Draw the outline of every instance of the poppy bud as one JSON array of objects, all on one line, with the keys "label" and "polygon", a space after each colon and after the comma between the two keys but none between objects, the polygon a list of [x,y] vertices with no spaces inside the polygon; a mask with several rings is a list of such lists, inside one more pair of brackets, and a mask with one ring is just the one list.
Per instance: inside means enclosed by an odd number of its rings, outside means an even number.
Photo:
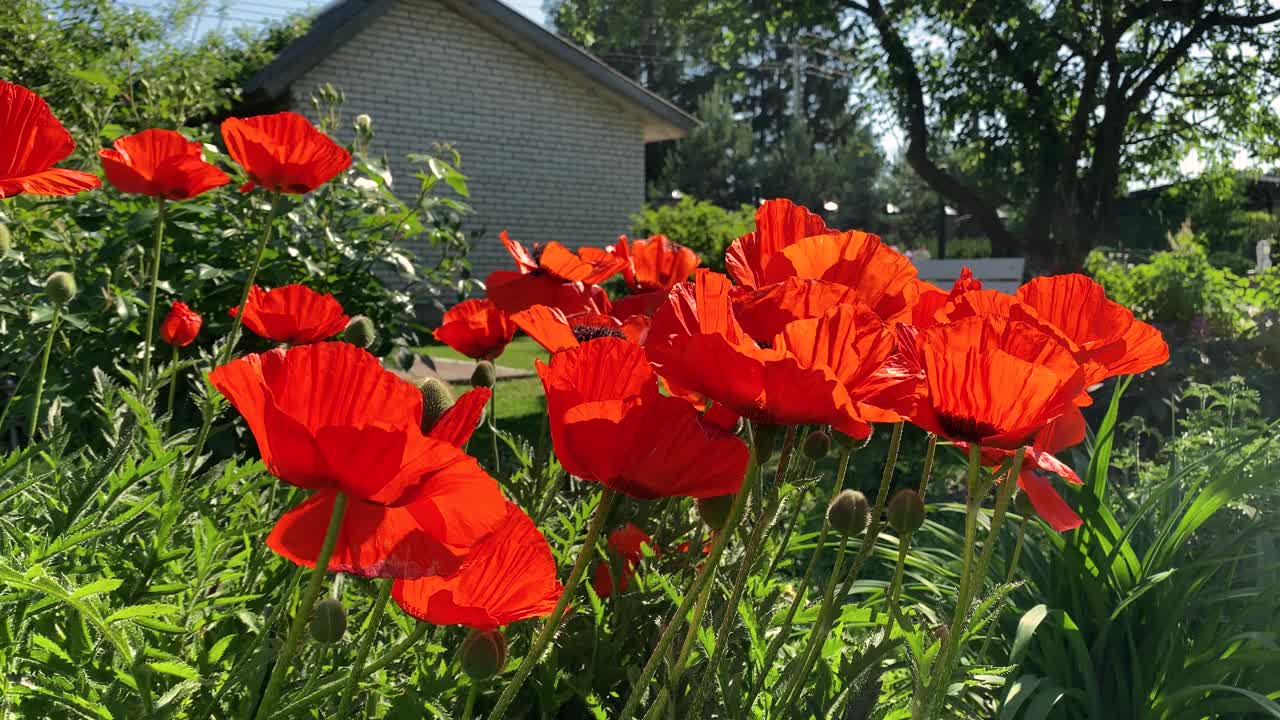
[{"label": "poppy bud", "polygon": [[913,532],[921,527],[925,519],[925,506],[921,497],[914,489],[902,489],[890,500],[887,510],[888,523],[899,533]]},{"label": "poppy bud", "polygon": [[486,680],[495,676],[502,670],[506,661],[507,642],[504,635],[497,629],[484,631],[472,629],[461,645],[460,656],[462,670],[473,680]]},{"label": "poppy bud", "polygon": [[357,315],[351,318],[344,331],[343,338],[346,342],[361,348],[369,348],[376,339],[376,335],[373,324],[367,316]]},{"label": "poppy bud", "polygon": [[1036,511],[1030,500],[1029,496],[1024,492],[1018,491],[1014,498],[1014,507],[1017,514],[1023,517],[1030,518],[1036,516]]},{"label": "poppy bud", "polygon": [[318,602],[315,606],[310,625],[310,633],[313,639],[319,642],[330,644],[339,642],[345,634],[347,623],[347,614],[341,602],[337,599],[330,596]]},{"label": "poppy bud", "polygon": [[59,271],[50,275],[46,281],[45,292],[56,305],[65,305],[74,297],[77,291],[76,281],[70,273]]},{"label": "poppy bud", "polygon": [[356,116],[353,122],[353,126],[356,131],[362,133],[369,133],[372,129],[372,119],[370,115],[365,113],[363,113]]},{"label": "poppy bud", "polygon": [[471,383],[473,387],[479,387],[492,388],[496,381],[496,369],[492,362],[486,361],[480,361],[476,366],[471,377]]},{"label": "poppy bud", "polygon": [[774,451],[777,432],[777,426],[773,425],[757,424],[754,428],[754,440],[756,455],[756,464],[762,464],[768,460],[772,455]]},{"label": "poppy bud", "polygon": [[0,255],[3,255],[12,249],[12,236],[6,225],[0,223]]},{"label": "poppy bud", "polygon": [[454,404],[455,400],[448,384],[437,378],[429,378],[421,384],[420,388],[423,398],[422,430],[427,433],[445,412],[449,410]]},{"label": "poppy bud", "polygon": [[862,533],[867,524],[869,502],[863,493],[853,490],[844,490],[833,499],[828,509],[827,516],[830,526],[839,533],[848,537],[852,537]]},{"label": "poppy bud", "polygon": [[832,439],[829,434],[821,430],[815,430],[806,437],[803,443],[802,449],[805,456],[812,460],[816,461],[821,459],[827,455],[831,447]]},{"label": "poppy bud", "polygon": [[699,499],[695,502],[697,510],[699,516],[708,527],[714,530],[722,530],[727,523],[733,500],[733,495],[724,495],[715,497]]}]

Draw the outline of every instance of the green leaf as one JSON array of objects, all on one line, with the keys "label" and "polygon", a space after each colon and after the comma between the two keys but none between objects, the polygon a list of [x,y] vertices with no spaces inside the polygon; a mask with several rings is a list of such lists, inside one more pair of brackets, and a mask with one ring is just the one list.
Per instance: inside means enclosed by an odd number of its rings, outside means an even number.
[{"label": "green leaf", "polygon": [[1010,662],[1015,664],[1021,662],[1036,631],[1049,612],[1048,608],[1045,604],[1040,604],[1025,613],[1019,621],[1014,640],[1010,652]]},{"label": "green leaf", "polygon": [[122,584],[124,580],[117,578],[101,578],[78,588],[69,595],[73,599],[79,599],[112,592],[119,588]]},{"label": "green leaf", "polygon": [[68,663],[72,662],[71,658],[59,644],[41,634],[33,632],[30,637],[33,644]]},{"label": "green leaf", "polygon": [[154,603],[132,606],[123,608],[113,613],[105,619],[109,625],[124,620],[140,618],[156,618],[174,614],[180,611],[179,607],[169,604]]},{"label": "green leaf", "polygon": [[158,662],[149,662],[148,666],[156,672],[178,677],[185,680],[198,681],[201,677],[196,669],[185,663],[177,661],[160,661]]}]

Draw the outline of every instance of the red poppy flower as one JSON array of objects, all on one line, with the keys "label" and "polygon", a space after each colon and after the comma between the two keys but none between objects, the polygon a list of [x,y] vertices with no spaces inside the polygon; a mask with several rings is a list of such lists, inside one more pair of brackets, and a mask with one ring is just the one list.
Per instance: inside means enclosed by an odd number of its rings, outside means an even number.
[{"label": "red poppy flower", "polygon": [[525,619],[550,615],[564,589],[556,577],[556,565],[550,547],[529,516],[513,503],[506,503],[507,514],[497,530],[481,541],[456,573],[447,577],[427,577],[409,580],[396,580],[391,594],[398,605],[410,615],[420,620],[439,625],[459,624],[482,630],[492,629]]},{"label": "red poppy flower", "polygon": [[784,281],[753,290],[734,288],[731,295],[734,315],[744,330],[756,341],[768,343],[788,324],[797,320],[819,317],[834,307],[846,304],[861,304],[857,289],[827,281],[790,278]]},{"label": "red poppy flower", "polygon": [[291,112],[280,113],[243,118],[228,118],[222,122],[221,131],[229,154],[246,171],[249,180],[239,188],[243,193],[259,186],[271,191],[289,194],[304,194],[329,181],[351,165],[350,153],[317,129],[304,116]]},{"label": "red poppy flower", "polygon": [[1083,351],[1082,365],[1097,365],[1097,370],[1088,373],[1090,382],[1097,382],[1108,377],[1140,373],[1168,361],[1169,350],[1160,332],[1147,323],[1137,320],[1129,309],[1107,298],[1104,288],[1094,280],[1079,274],[1035,278],[1019,288],[1014,297],[1034,310],[1040,318],[1056,327]]},{"label": "red poppy flower", "polygon": [[176,347],[184,347],[191,344],[197,336],[202,325],[202,316],[190,309],[188,305],[181,301],[175,301],[160,327],[160,337],[166,343]]},{"label": "red poppy flower", "polygon": [[589,340],[601,337],[611,337],[628,340],[638,344],[642,343],[649,324],[641,317],[625,323],[614,317],[592,313],[584,313],[568,316],[557,308],[540,305],[535,305],[512,316],[513,322],[523,331],[549,352],[554,353],[577,346]]},{"label": "red poppy flower", "polygon": [[1060,416],[1073,410],[1073,399],[1084,390],[1084,375],[1069,350],[1050,335],[1025,322],[995,317],[975,317],[920,330],[916,349],[925,375],[923,395],[915,404],[913,421],[921,428],[955,441],[973,442],[985,446],[1016,450]]},{"label": "red poppy flower", "polygon": [[294,562],[311,567],[319,553],[337,493],[347,494],[349,502],[328,570],[364,575],[408,578],[455,572],[477,541],[498,528],[507,511],[496,482],[454,444],[460,423],[441,421],[441,435],[425,436],[421,433],[422,399],[418,390],[384,369],[374,356],[348,343],[322,343],[246,356],[215,369],[209,379],[242,415],[253,435],[269,473],[295,486],[316,490],[312,496],[280,518],[267,541],[269,548]]},{"label": "red poppy flower", "polygon": [[575,254],[556,241],[535,247],[535,254],[531,254],[523,245],[502,231],[499,237],[517,265],[518,271],[495,271],[486,278],[487,296],[506,312],[513,314],[537,304],[558,308],[570,315],[585,312],[609,314],[609,300],[604,291],[596,285],[620,271],[625,265],[625,261],[601,248],[582,248]]},{"label": "red poppy flower", "polygon": [[922,291],[933,287],[918,280],[916,268],[909,259],[883,243],[878,236],[859,231],[841,233],[811,236],[797,241],[778,251],[765,267],[765,279],[770,283],[782,282],[791,278],[826,281],[853,288],[861,301],[868,305],[886,322],[909,322],[912,307]]},{"label": "red poppy flower", "polygon": [[644,557],[643,546],[647,545],[653,550],[652,538],[632,523],[610,533],[607,545],[616,552],[620,561],[615,569],[618,580],[616,589],[614,581],[614,568],[609,562],[601,561],[596,564],[593,570],[592,584],[596,594],[603,598],[610,597],[616,591],[625,592],[629,585],[629,580]]},{"label": "red poppy flower", "polygon": [[508,315],[497,307],[492,301],[481,299],[469,299],[455,305],[444,314],[442,324],[433,334],[435,338],[470,358],[478,360],[492,360],[500,356],[514,336],[516,326]]},{"label": "red poppy flower", "polygon": [[757,211],[755,217],[756,230],[735,240],[726,251],[725,262],[728,273],[741,286],[752,290],[777,281],[766,280],[765,272],[773,258],[785,248],[807,237],[826,234],[831,232],[821,217],[785,199],[775,199],[764,202]]},{"label": "red poppy flower", "polygon": [[982,290],[982,282],[973,277],[971,269],[965,265],[949,292],[936,288],[922,292],[918,296],[912,310],[911,324],[918,328],[930,327],[940,322],[935,315],[949,303],[956,300],[961,295],[967,292]]},{"label": "red poppy flower", "polygon": [[[327,339],[343,331],[350,320],[337,300],[331,294],[321,294],[301,284],[293,284],[267,291],[256,285],[251,289],[246,301],[243,324],[257,335],[273,341],[290,345],[302,345]],[[228,310],[232,317],[237,316],[238,308]]]},{"label": "red poppy flower", "polygon": [[0,80],[0,199],[27,193],[52,196],[73,194],[100,186],[101,182],[95,175],[81,171],[51,167],[69,156],[76,146],[72,137],[51,112],[47,104],[39,95],[20,85]]},{"label": "red poppy flower", "polygon": [[671,241],[665,235],[657,234],[645,240],[629,241],[625,235],[619,237],[617,244],[613,246],[613,252],[626,263],[622,271],[629,286],[636,291],[666,291],[678,283],[687,280],[700,263],[700,259],[694,251]]},{"label": "red poppy flower", "polygon": [[695,282],[678,285],[653,319],[645,349],[660,374],[672,387],[705,396],[752,420],[770,424],[807,424],[830,425],[852,437],[866,437],[871,429],[858,417],[855,406],[840,378],[816,349],[830,339],[807,331],[788,338],[781,332],[768,348],[762,348],[740,327],[730,303],[731,289],[727,277],[705,270],[698,270]]},{"label": "red poppy flower", "polygon": [[162,129],[149,129],[114,140],[112,149],[101,149],[99,154],[106,177],[120,192],[140,194],[176,200],[189,199],[231,181],[227,173],[204,161],[201,143],[188,140],[178,132]]},{"label": "red poppy flower", "polygon": [[740,439],[703,420],[687,401],[659,394],[657,378],[638,345],[612,337],[601,337],[555,354],[549,366],[535,362],[545,390],[553,444],[563,467],[570,473],[640,499],[676,496],[711,497],[735,493],[743,480],[749,451]]}]

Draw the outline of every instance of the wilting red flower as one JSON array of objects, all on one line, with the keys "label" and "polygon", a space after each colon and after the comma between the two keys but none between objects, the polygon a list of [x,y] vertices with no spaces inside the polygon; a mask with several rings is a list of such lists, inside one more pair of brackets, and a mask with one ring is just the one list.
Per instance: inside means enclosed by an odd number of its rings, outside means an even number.
[{"label": "wilting red flower", "polygon": [[408,580],[396,580],[391,595],[403,610],[417,619],[439,625],[459,624],[482,630],[492,629],[525,619],[550,615],[563,591],[563,586],[557,581],[555,560],[548,544],[531,519],[517,505],[508,502],[506,516],[497,530],[482,540],[455,574],[445,577],[426,577]]},{"label": "wilting red flower", "polygon": [[535,305],[512,316],[513,322],[540,345],[552,353],[577,346],[586,341],[601,337],[613,337],[641,344],[648,329],[647,318],[633,317],[625,323],[612,316],[590,313],[584,313],[568,316],[557,308],[540,305]]},{"label": "wilting red flower", "polygon": [[1081,360],[1086,369],[1086,381],[1092,383],[1108,377],[1140,373],[1168,361],[1169,350],[1160,332],[1147,323],[1137,320],[1129,309],[1107,298],[1102,285],[1084,275],[1070,274],[1033,279],[1019,288],[1014,297],[1034,310],[1040,318],[1056,327],[1082,350]]},{"label": "wilting red flower", "polygon": [[609,315],[609,299],[603,290],[596,285],[620,271],[626,263],[608,251],[598,248],[584,247],[576,254],[554,241],[534,248],[537,257],[503,231],[499,237],[516,263],[518,271],[495,271],[486,278],[487,296],[506,312],[513,314],[537,304],[558,308],[570,315],[586,311]]},{"label": "wilting red flower", "polygon": [[[301,284],[292,284],[283,287],[265,290],[258,286],[252,287],[246,301],[243,324],[259,336],[277,342],[292,345],[308,344],[329,338],[344,330],[350,320],[337,300],[331,294],[321,294]],[[233,318],[238,314],[238,308],[230,308],[229,313]]]},{"label": "wilting red flower", "polygon": [[742,287],[756,289],[776,281],[766,280],[765,273],[772,259],[785,248],[807,237],[826,234],[831,231],[819,216],[785,199],[766,200],[756,212],[755,219],[756,230],[735,240],[726,251],[725,262],[728,273]]},{"label": "wilting red flower", "polygon": [[259,186],[271,191],[289,194],[304,194],[329,181],[351,165],[350,153],[317,129],[304,116],[291,112],[280,113],[243,118],[228,118],[222,122],[221,131],[229,154],[246,171],[249,180],[239,188],[243,193]]},{"label": "wilting red flower", "polygon": [[612,337],[602,337],[555,354],[549,366],[535,362],[545,390],[553,445],[566,472],[640,499],[676,496],[711,497],[735,493],[742,482],[748,458],[747,446],[737,437],[703,420],[686,400],[660,395],[656,376],[638,345]]},{"label": "wilting red flower", "polygon": [[[646,533],[631,522],[627,525],[612,532],[609,537],[607,545],[616,552],[620,561],[617,568],[618,585],[617,590],[625,592],[629,584],[629,580],[644,557],[643,546],[647,545],[653,550],[652,538]],[[601,560],[594,566],[592,582],[593,588],[600,597],[605,598],[609,597],[615,592],[614,575],[610,563]]]},{"label": "wilting red flower", "polygon": [[[328,570],[371,576],[411,578],[455,572],[475,544],[501,525],[507,509],[496,482],[453,442],[466,422],[440,421],[429,437],[421,433],[422,399],[418,390],[383,368],[375,357],[349,343],[334,342],[302,346],[246,356],[214,369],[209,379],[241,413],[254,437],[268,471],[287,483],[317,492],[280,518],[267,541],[270,548],[295,563],[312,566],[319,553],[337,494],[344,493],[349,501]],[[470,413],[476,403],[467,402],[459,413]],[[474,430],[474,413],[468,418]]]},{"label": "wilting red flower", "polygon": [[190,309],[188,305],[181,301],[175,301],[160,327],[160,337],[166,343],[176,347],[184,347],[191,344],[197,336],[202,325],[202,316]]},{"label": "wilting red flower", "polygon": [[698,255],[690,249],[671,241],[665,235],[659,234],[644,240],[629,241],[625,235],[619,237],[617,244],[613,246],[613,253],[627,262],[622,271],[629,286],[634,290],[640,292],[668,290],[678,283],[687,280],[700,263]]},{"label": "wilting red flower", "polygon": [[[701,394],[754,421],[771,424],[807,424],[830,425],[851,437],[866,437],[871,430],[859,416],[840,376],[827,363],[831,359],[818,350],[834,338],[825,334],[838,328],[823,325],[823,335],[815,335],[815,328],[799,329],[790,336],[783,332],[774,337],[770,347],[763,348],[739,326],[730,303],[731,289],[727,277],[705,270],[698,270],[695,282],[678,285],[655,316],[645,347],[651,361],[673,389]],[[854,354],[859,350],[849,347],[839,351]]]},{"label": "wilting red flower", "polygon": [[188,140],[178,132],[164,129],[150,129],[114,140],[112,149],[101,149],[99,154],[106,177],[120,192],[140,194],[176,200],[188,199],[229,182],[230,178],[226,173],[204,160],[200,143]]},{"label": "wilting red flower", "polygon": [[67,157],[75,148],[74,140],[52,113],[47,104],[39,95],[20,85],[0,80],[0,199],[27,193],[39,195],[69,195],[101,186],[100,180],[94,175],[81,171],[51,167]]},{"label": "wilting red flower", "polygon": [[984,447],[1016,449],[1064,414],[1074,410],[1073,399],[1084,390],[1084,375],[1071,353],[1052,336],[1027,323],[989,316],[969,318],[919,331],[916,349],[925,377],[922,395],[916,402],[912,420],[921,428],[955,441],[979,443]]},{"label": "wilting red flower", "polygon": [[469,358],[479,360],[492,360],[500,356],[514,336],[516,326],[508,314],[497,307],[492,301],[472,298],[459,303],[445,312],[441,326],[433,332],[433,336]]}]

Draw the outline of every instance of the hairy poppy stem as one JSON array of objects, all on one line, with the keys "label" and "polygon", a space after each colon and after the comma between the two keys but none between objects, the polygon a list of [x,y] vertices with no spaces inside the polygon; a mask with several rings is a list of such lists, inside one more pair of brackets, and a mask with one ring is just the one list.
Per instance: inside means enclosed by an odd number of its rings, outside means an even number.
[{"label": "hairy poppy stem", "polygon": [[489,425],[492,447],[494,467],[494,474],[500,473],[500,460],[497,423],[496,390],[497,384],[495,380],[491,392],[489,407]]},{"label": "hairy poppy stem", "polygon": [[168,434],[172,421],[172,417],[174,410],[179,367],[179,347],[174,345],[172,351],[172,365],[166,409],[165,434]]},{"label": "hairy poppy stem", "polygon": [[358,686],[363,677],[364,666],[391,595],[394,578],[382,578],[378,580],[379,590],[358,648],[356,659],[351,669],[341,701],[337,717],[342,718],[347,717]]},{"label": "hairy poppy stem", "polygon": [[678,689],[679,680],[689,656],[700,629],[700,619],[704,612],[712,591],[713,585],[708,583],[700,594],[695,604],[692,617],[698,619],[690,621],[688,630],[671,670],[672,681],[667,684],[660,692],[653,704],[644,716],[644,720],[655,720],[659,718],[669,699]]},{"label": "hairy poppy stem", "polygon": [[272,709],[280,697],[290,664],[309,619],[310,614],[328,571],[328,564],[338,538],[348,501],[346,493],[337,493],[324,539],[308,584],[297,607],[285,642],[278,655],[269,681],[255,715],[256,720],[266,720],[271,714]]},{"label": "hairy poppy stem", "polygon": [[[668,621],[658,642],[648,659],[632,689],[622,712],[617,716],[617,720],[628,720],[634,715],[645,692],[660,662],[677,633],[684,626],[684,619],[714,574],[726,546],[733,535],[744,513],[747,498],[760,469],[753,456],[750,466],[750,476],[745,479],[735,495],[724,528],[717,533],[709,554],[693,583],[686,591],[678,608]],[[498,720],[496,716],[490,720]]]},{"label": "hairy poppy stem", "polygon": [[[470,685],[463,712],[461,716],[462,720],[471,720],[474,711],[474,707],[479,693],[479,683],[473,681]],[[339,718],[343,717],[340,713]]]},{"label": "hairy poppy stem", "polygon": [[157,215],[152,252],[147,322],[145,333],[144,354],[142,372],[142,388],[144,392],[150,390],[151,366],[151,353],[154,337],[154,333],[159,276],[166,217],[166,202],[164,197],[157,197]]},{"label": "hairy poppy stem", "polygon": [[490,715],[488,720],[501,720],[530,673],[537,664],[555,632],[572,596],[584,573],[588,562],[595,553],[595,545],[616,498],[616,491],[606,488],[601,493],[594,516],[589,526],[580,551],[558,602],[531,646],[530,650],[518,669],[515,677],[508,683]]},{"label": "hairy poppy stem", "polygon": [[[30,437],[34,441],[41,428],[41,408],[43,391],[48,369],[51,352],[61,317],[62,303],[55,303],[49,330],[43,350],[33,398]],[[28,461],[26,473],[30,473],[30,461]]]},{"label": "hairy poppy stem", "polygon": [[[1006,573],[1004,584],[1012,583],[1017,570],[1026,531],[1030,517],[1025,514],[1020,520],[1014,547]],[[993,636],[988,633],[981,647],[978,657],[984,662]],[[998,615],[992,621],[993,625]]]},{"label": "hairy poppy stem", "polygon": [[928,433],[928,441],[925,458],[923,464],[920,484],[918,492],[922,498],[926,497],[926,491],[931,478],[931,474],[934,463],[937,440],[937,435],[933,433]]},{"label": "hairy poppy stem", "polygon": [[902,586],[906,559],[908,554],[913,533],[909,530],[900,536],[898,552],[893,579],[891,583],[887,599],[887,624],[882,641],[887,643],[890,639],[895,626],[897,610]]}]

